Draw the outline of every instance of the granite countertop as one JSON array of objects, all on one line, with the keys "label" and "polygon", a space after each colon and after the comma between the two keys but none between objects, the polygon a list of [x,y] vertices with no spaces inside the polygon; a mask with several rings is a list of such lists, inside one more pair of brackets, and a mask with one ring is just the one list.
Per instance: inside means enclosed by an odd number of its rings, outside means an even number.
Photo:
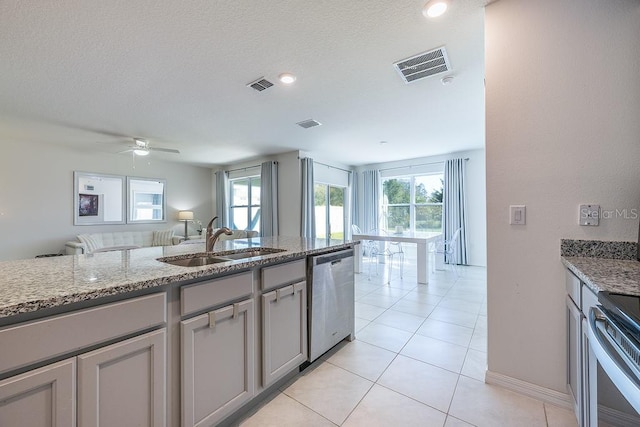
[{"label": "granite countertop", "polygon": [[180,267],[157,261],[157,258],[204,252],[204,244],[189,244],[161,247],[155,247],[91,254],[20,260],[0,262],[0,319],[19,314],[30,313],[37,311],[124,293],[151,288],[217,274],[221,274],[323,252],[351,247],[358,242],[330,241],[281,236],[270,238],[261,238],[221,241],[216,244],[214,252],[255,247],[264,247],[282,249],[286,251],[257,257],[197,267]]},{"label": "granite countertop", "polygon": [[640,296],[640,263],[636,258],[637,243],[633,242],[609,242],[578,240],[561,240],[561,262],[590,288],[596,293],[603,291]]}]

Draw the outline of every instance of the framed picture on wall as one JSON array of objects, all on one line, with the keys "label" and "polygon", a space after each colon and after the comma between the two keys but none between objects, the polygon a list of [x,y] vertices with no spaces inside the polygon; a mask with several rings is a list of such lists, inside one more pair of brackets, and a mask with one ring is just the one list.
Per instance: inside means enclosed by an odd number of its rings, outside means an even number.
[{"label": "framed picture on wall", "polygon": [[82,217],[91,216],[98,216],[99,208],[99,199],[98,195],[88,194],[79,194],[79,210],[78,214]]}]

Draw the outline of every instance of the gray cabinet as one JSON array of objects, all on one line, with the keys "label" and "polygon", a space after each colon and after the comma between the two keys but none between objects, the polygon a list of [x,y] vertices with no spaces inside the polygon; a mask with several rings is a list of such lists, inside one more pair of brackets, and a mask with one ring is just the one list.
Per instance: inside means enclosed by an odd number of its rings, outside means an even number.
[{"label": "gray cabinet", "polygon": [[303,281],[277,289],[262,295],[262,340],[263,344],[262,375],[263,386],[266,387],[294,369],[307,360],[307,297],[306,282]]},{"label": "gray cabinet", "polygon": [[182,426],[208,426],[213,425],[236,410],[254,396],[254,344],[255,340],[254,327],[254,310],[253,299],[247,299],[195,317],[181,322],[181,354]]},{"label": "gray cabinet", "polygon": [[78,356],[78,427],[87,426],[115,427],[128,425],[137,426],[162,427],[166,425],[166,412],[165,408],[166,396],[166,330],[159,330],[133,338]]},{"label": "gray cabinet", "polygon": [[75,403],[76,393],[76,372],[75,357],[0,381],[0,426],[59,427],[76,425]]}]

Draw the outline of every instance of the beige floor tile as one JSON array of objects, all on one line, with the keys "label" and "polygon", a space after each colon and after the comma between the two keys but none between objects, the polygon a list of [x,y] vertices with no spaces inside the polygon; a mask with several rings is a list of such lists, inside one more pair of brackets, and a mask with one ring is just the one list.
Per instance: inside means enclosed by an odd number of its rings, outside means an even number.
[{"label": "beige floor tile", "polygon": [[376,346],[398,353],[412,336],[412,333],[388,326],[372,322],[368,325],[358,332],[357,340],[363,341]]},{"label": "beige floor tile", "polygon": [[376,381],[398,354],[367,343],[363,341],[356,340],[347,344],[332,355],[326,360],[330,363],[372,381]]},{"label": "beige floor tile", "polygon": [[427,293],[424,293],[416,291],[410,291],[407,295],[403,297],[400,301],[413,301],[418,302],[423,304],[436,305],[442,300],[442,296],[435,295]]},{"label": "beige floor tile", "polygon": [[398,299],[402,298],[410,292],[410,290],[395,287],[387,286],[382,286],[382,287],[372,292],[372,294],[382,295],[392,297]]},{"label": "beige floor tile", "polygon": [[454,286],[449,292],[445,295],[450,298],[458,298],[466,301],[478,303],[484,303],[486,299],[486,292],[482,291],[472,291],[460,289],[456,289]]},{"label": "beige floor tile", "polygon": [[375,306],[380,307],[386,309],[390,307],[398,301],[401,297],[397,296],[393,296],[371,293],[359,299],[358,302]]},{"label": "beige floor tile", "polygon": [[578,427],[577,419],[573,411],[568,409],[562,408],[546,403],[544,403],[548,427]]},{"label": "beige floor tile", "polygon": [[404,347],[401,352],[401,354],[448,370],[457,373],[461,371],[467,351],[466,347],[456,345],[432,338],[419,335],[414,335]]},{"label": "beige floor tile", "polygon": [[437,306],[440,307],[448,308],[473,314],[478,314],[481,308],[482,303],[478,302],[473,302],[458,298],[451,297],[445,296]]},{"label": "beige floor tile", "polygon": [[473,334],[473,329],[451,323],[449,323],[429,318],[422,325],[416,332],[417,334],[437,339],[462,346],[468,346]]},{"label": "beige floor tile", "polygon": [[438,282],[432,280],[427,284],[422,284],[417,287],[416,292],[423,294],[438,296],[442,297],[447,294],[452,287],[452,284],[448,282]]},{"label": "beige floor tile", "polygon": [[374,386],[351,414],[343,425],[345,427],[377,427],[402,426],[443,427],[445,420],[445,414],[407,397],[378,385]]},{"label": "beige floor tile", "polygon": [[386,309],[381,307],[375,306],[369,304],[365,304],[360,302],[355,302],[355,317],[371,321],[373,320],[385,312]]},{"label": "beige floor tile", "polygon": [[423,317],[392,310],[388,310],[377,318],[372,322],[382,324],[413,333],[420,327],[427,317]]},{"label": "beige floor tile", "polygon": [[369,390],[373,383],[334,365],[327,363],[323,363],[307,375],[302,375],[292,384],[283,391],[288,396],[311,409],[336,424],[340,425],[352,411]]},{"label": "beige floor tile", "polygon": [[484,382],[487,366],[487,354],[483,352],[471,349],[469,349],[466,356],[461,373],[462,375],[479,380]]},{"label": "beige floor tile", "polygon": [[417,301],[407,300],[403,298],[391,307],[390,310],[411,314],[425,318],[428,317],[435,307],[434,305],[423,303]]},{"label": "beige floor tile", "polygon": [[447,370],[413,359],[399,355],[391,364],[380,378],[377,383],[388,388],[426,404],[443,412],[447,413],[458,379],[458,375]]},{"label": "beige floor tile", "polygon": [[470,341],[469,348],[480,351],[487,353],[487,332],[479,330],[475,330]]},{"label": "beige floor tile", "polygon": [[445,308],[437,306],[431,314],[429,318],[455,324],[462,326],[473,328],[475,325],[478,315],[461,311],[455,310],[449,308]]},{"label": "beige floor tile", "polygon": [[356,333],[369,324],[371,322],[368,320],[356,317],[355,320],[355,329]]},{"label": "beige floor tile", "polygon": [[268,402],[252,415],[248,418],[240,422],[239,426],[246,427],[297,427],[302,425],[312,427],[334,427],[335,424],[296,401],[281,393]]},{"label": "beige floor tile", "polygon": [[458,419],[449,415],[448,414],[444,427],[473,427],[473,425],[466,422]]},{"label": "beige floor tile", "polygon": [[449,414],[459,419],[480,427],[509,426],[525,426],[529,427],[546,426],[546,420],[542,402],[509,391],[496,386],[489,385],[477,380],[461,376],[455,391]]}]

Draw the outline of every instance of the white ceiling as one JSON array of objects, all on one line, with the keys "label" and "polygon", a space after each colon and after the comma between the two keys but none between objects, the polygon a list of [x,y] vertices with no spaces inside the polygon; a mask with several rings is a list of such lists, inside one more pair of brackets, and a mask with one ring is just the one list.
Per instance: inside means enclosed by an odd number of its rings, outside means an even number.
[{"label": "white ceiling", "polygon": [[[73,146],[83,150],[115,153],[127,148],[130,136],[148,138],[151,146],[180,149],[181,154],[152,153],[159,158],[202,165],[226,164],[275,153],[302,149],[327,161],[358,165],[434,155],[484,146],[484,0],[454,0],[449,12],[437,20],[427,20],[420,12],[426,0],[279,0],[271,2],[240,0],[68,0],[46,1],[2,0],[0,10],[0,140],[32,141]],[[445,45],[455,79],[450,85],[441,85],[440,75],[405,85],[392,66],[394,62]],[[262,76],[276,84],[265,92],[256,92],[245,85]],[[281,72],[291,72],[299,78],[293,86],[286,86],[276,80]],[[297,126],[296,122],[312,118],[324,125],[306,130]]]}]

